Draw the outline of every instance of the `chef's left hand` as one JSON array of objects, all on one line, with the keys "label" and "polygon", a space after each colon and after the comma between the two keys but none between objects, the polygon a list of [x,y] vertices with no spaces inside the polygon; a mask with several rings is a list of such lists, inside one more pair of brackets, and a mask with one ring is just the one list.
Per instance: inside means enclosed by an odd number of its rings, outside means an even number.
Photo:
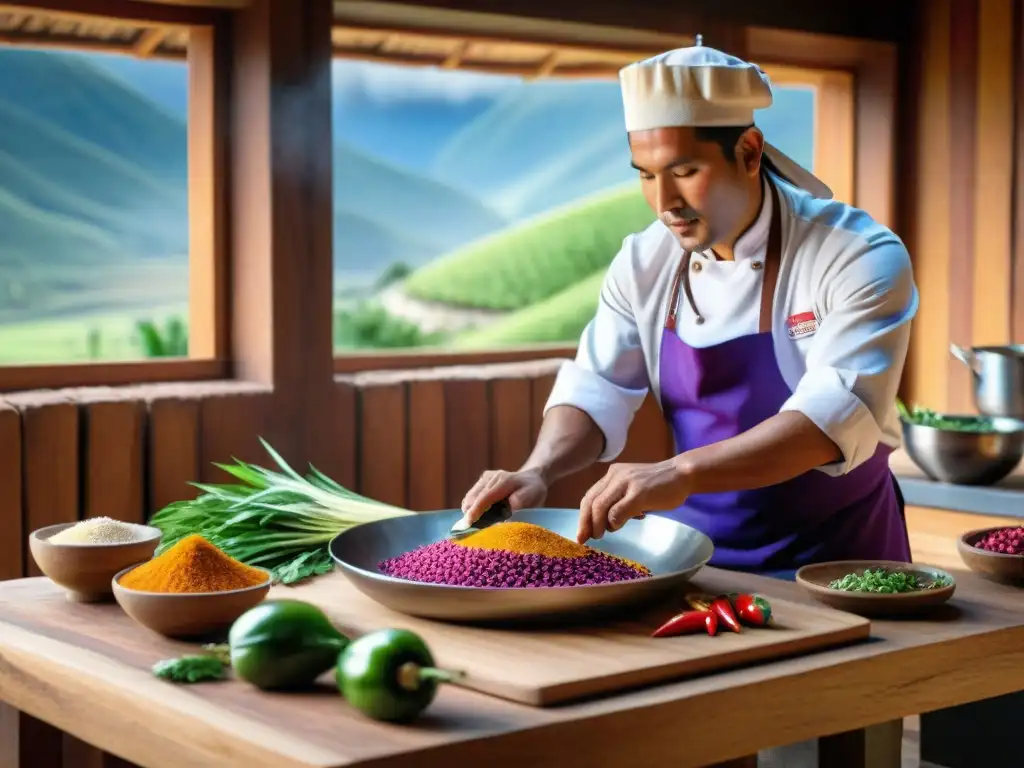
[{"label": "chef's left hand", "polygon": [[655,463],[615,464],[610,466],[604,477],[592,486],[581,501],[579,524],[577,539],[581,544],[592,538],[600,539],[606,531],[615,532],[630,519],[642,517],[647,511],[669,509],[680,506],[689,495],[688,484],[674,459]]}]

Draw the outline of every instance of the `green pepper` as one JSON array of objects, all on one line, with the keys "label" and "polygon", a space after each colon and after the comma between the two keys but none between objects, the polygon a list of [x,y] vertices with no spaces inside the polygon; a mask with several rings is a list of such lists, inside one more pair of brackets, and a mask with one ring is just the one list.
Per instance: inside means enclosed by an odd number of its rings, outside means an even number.
[{"label": "green pepper", "polygon": [[232,668],[238,677],[262,689],[298,688],[311,685],[319,675],[331,668],[350,640],[335,627],[321,609],[309,603],[293,600],[270,600],[262,603],[246,612],[235,621],[230,630],[228,640]]},{"label": "green pepper", "polygon": [[336,680],[339,691],[350,704],[370,718],[390,722],[409,722],[425,710],[435,698],[439,683],[452,681],[457,674],[435,668],[433,656],[424,641],[417,634],[401,629],[386,629],[367,634],[351,642],[341,653],[337,661]]}]

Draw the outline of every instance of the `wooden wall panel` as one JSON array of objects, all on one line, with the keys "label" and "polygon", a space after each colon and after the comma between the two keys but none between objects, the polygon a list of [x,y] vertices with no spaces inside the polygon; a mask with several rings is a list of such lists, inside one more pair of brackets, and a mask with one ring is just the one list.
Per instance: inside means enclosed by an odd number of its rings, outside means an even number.
[{"label": "wooden wall panel", "polygon": [[316,452],[311,452],[310,461],[319,469],[345,487],[352,489],[357,486],[358,401],[356,389],[351,384],[336,382],[334,386],[327,419],[327,429],[330,439],[328,444],[323,450],[324,456],[318,456]]},{"label": "wooden wall panel", "polygon": [[362,494],[396,506],[406,506],[407,460],[407,416],[406,385],[401,382],[377,383],[372,381],[359,385],[358,490]]},{"label": "wooden wall panel", "polygon": [[[45,526],[74,521],[80,519],[79,428],[79,414],[77,404],[65,394],[45,392],[12,394],[6,399],[20,411],[22,423],[24,528],[26,533]],[[27,575],[42,575],[30,557],[26,556]]]},{"label": "wooden wall panel", "polygon": [[[447,487],[445,508],[459,507],[464,496],[484,471],[493,468],[491,457],[489,382],[485,379],[466,378],[444,381],[445,439],[444,443]],[[411,465],[412,471],[416,471],[415,465]]]},{"label": "wooden wall panel", "polygon": [[[972,327],[974,291],[973,260],[982,255],[974,253],[974,236],[976,220],[974,188],[978,173],[976,165],[976,124],[978,85],[978,0],[953,0],[950,11],[950,30],[948,40],[950,65],[948,86],[951,110],[949,124],[951,149],[949,186],[950,204],[949,228],[950,250],[949,276],[951,289],[948,295],[948,337],[950,341],[965,346],[970,346],[973,339]],[[970,408],[970,374],[962,364],[947,354],[946,365],[948,372],[948,407],[959,411]]]},{"label": "wooden wall panel", "polygon": [[1011,267],[1011,340],[1024,344],[1024,192],[1024,116],[1024,98],[1020,93],[1024,88],[1024,0],[1013,0],[1013,67],[1014,81],[1013,90],[1014,118],[1012,163],[1014,170],[1013,182],[1014,186]]},{"label": "wooden wall panel", "polygon": [[1013,204],[1021,199],[1015,175],[1014,153],[1022,150],[1015,107],[1024,86],[1017,72],[1020,55],[1020,0],[933,0],[919,5],[918,35],[910,51],[902,87],[909,97],[914,131],[903,135],[915,157],[905,165],[900,194],[909,203],[900,230],[911,252],[922,305],[914,325],[904,389],[905,398],[922,405],[950,411],[975,412],[970,372],[948,352],[951,342],[962,346],[1003,344],[1024,340],[1014,332],[1014,250],[1019,248],[1020,217]]},{"label": "wooden wall panel", "polygon": [[145,460],[146,403],[138,398],[127,397],[113,391],[83,398],[79,402],[82,431],[82,517],[108,517],[129,522],[145,522],[145,485],[147,477]]},{"label": "wooden wall panel", "polygon": [[199,492],[188,484],[200,480],[200,400],[194,397],[162,397],[150,400],[148,409],[147,494],[146,507],[147,517],[163,508],[172,502],[193,497]]},{"label": "wooden wall panel", "polygon": [[200,454],[199,479],[205,482],[225,483],[231,481],[231,476],[212,465],[216,463],[230,463],[236,459],[272,468],[276,466],[257,440],[263,436],[276,448],[268,433],[275,403],[273,395],[257,388],[247,392],[229,392],[212,394],[202,397],[200,408]]},{"label": "wooden wall panel", "polygon": [[5,532],[0,538],[0,580],[22,577],[24,567],[24,554],[27,533],[24,529],[22,515],[22,441],[20,416],[17,409],[4,401],[0,401],[0,522]]},{"label": "wooden wall panel", "polygon": [[[439,380],[412,381],[408,386],[408,425],[407,432],[409,469],[407,487],[407,506],[418,511],[436,510],[461,504],[461,497],[454,503],[449,502],[448,462],[458,460],[447,451],[449,443],[458,443],[457,437],[449,440],[449,432],[447,428],[449,402],[446,391],[446,382]],[[450,406],[457,411],[461,405],[454,401]],[[468,491],[469,485],[462,492]]]},{"label": "wooden wall panel", "polygon": [[1000,345],[1010,341],[1012,279],[1013,179],[1014,117],[1014,4],[1005,0],[981,0],[978,13],[977,102],[975,113],[975,147],[974,216],[972,280],[974,298],[971,317],[972,343],[976,345]]},{"label": "wooden wall panel", "polygon": [[510,470],[519,469],[529,457],[535,439],[532,414],[532,381],[528,377],[498,379],[491,382],[490,414],[491,434],[491,461],[494,468]]}]

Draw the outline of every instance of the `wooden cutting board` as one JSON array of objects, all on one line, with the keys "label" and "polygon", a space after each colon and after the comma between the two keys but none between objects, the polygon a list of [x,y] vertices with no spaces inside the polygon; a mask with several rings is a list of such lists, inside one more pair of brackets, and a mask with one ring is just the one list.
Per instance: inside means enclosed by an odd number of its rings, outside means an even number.
[{"label": "wooden cutting board", "polygon": [[[583,698],[810,652],[869,638],[869,620],[832,609],[779,600],[762,591],[772,604],[776,626],[761,629],[747,628],[740,634],[726,632],[714,637],[702,634],[670,638],[651,638],[651,632],[684,605],[666,605],[633,620],[571,628],[518,630],[469,627],[410,617],[388,609],[359,592],[341,573],[333,573],[297,587],[276,587],[269,596],[306,600],[323,608],[340,627],[352,636],[383,628],[406,628],[419,634],[429,645],[439,666],[466,673],[461,685],[481,692],[533,706],[549,706]],[[693,591],[715,593],[744,590],[742,577],[708,568],[693,582]]]}]

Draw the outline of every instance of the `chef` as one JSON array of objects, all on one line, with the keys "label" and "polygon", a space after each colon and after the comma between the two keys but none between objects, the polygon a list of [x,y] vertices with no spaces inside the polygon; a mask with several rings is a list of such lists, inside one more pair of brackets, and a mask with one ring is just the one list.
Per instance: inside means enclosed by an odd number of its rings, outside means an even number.
[{"label": "chef", "polygon": [[581,501],[578,540],[596,539],[647,513],[662,514],[706,533],[715,544],[713,566],[784,575],[807,563],[841,559],[911,559],[902,502],[887,459],[901,439],[895,400],[918,302],[908,252],[897,236],[862,211],[833,199],[828,187],[769,143],[754,124],[754,111],[772,105],[771,81],[759,67],[699,43],[630,65],[619,72],[628,142],[644,196],[659,218],[648,229],[626,237],[604,280],[596,315],[583,332],[575,361],[563,365],[545,408],[543,425],[532,455],[518,471],[486,471],[462,502],[466,522],[476,520],[492,503],[507,497],[514,509],[541,505],[552,482],[597,462],[613,462],[624,447],[630,422],[648,392],[652,392],[673,432],[677,455],[662,462],[613,464]]}]

